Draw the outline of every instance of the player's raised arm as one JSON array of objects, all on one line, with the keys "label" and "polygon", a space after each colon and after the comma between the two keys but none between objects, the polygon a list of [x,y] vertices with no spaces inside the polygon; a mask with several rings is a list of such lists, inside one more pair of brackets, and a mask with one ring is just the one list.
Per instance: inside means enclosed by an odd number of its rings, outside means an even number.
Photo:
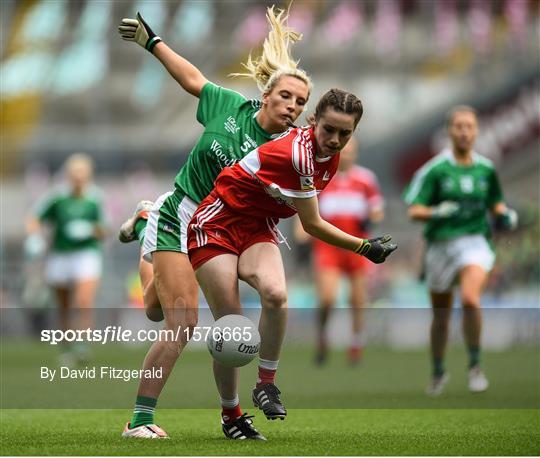
[{"label": "player's raised arm", "polygon": [[182,87],[185,91],[199,98],[202,89],[208,81],[198,68],[167,46],[159,36],[155,34],[138,12],[136,19],[126,18],[122,19],[120,24],[118,30],[122,38],[127,41],[133,41],[152,53],[163,65],[171,75]]},{"label": "player's raised arm", "polygon": [[367,240],[356,237],[342,231],[326,221],[319,214],[317,197],[311,197],[309,198],[293,198],[293,203],[298,212],[299,217],[303,228],[307,233],[325,242],[341,248],[347,249],[364,256],[374,263],[380,263],[384,262],[387,256],[397,249],[397,245],[389,243],[391,239],[390,235]]}]

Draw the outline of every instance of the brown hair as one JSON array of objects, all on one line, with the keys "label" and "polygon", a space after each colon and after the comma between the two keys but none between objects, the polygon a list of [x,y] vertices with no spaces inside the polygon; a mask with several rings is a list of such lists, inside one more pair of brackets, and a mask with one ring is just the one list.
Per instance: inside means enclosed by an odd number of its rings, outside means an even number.
[{"label": "brown hair", "polygon": [[353,114],[355,117],[355,121],[354,126],[356,127],[363,114],[363,109],[362,102],[354,94],[335,88],[333,88],[324,94],[320,99],[315,109],[315,113],[309,116],[307,120],[311,125],[318,121],[328,108],[330,107],[336,111],[348,114]]}]

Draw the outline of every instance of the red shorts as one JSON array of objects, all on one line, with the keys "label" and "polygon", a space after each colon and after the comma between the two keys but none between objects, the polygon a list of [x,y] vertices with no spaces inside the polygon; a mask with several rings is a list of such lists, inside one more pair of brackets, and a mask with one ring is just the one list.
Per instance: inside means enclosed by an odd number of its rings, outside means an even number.
[{"label": "red shorts", "polygon": [[358,272],[367,272],[372,266],[370,260],[351,251],[333,246],[318,240],[314,240],[313,247],[314,265],[317,270],[338,270],[345,274],[349,275]]},{"label": "red shorts", "polygon": [[204,199],[193,216],[188,228],[188,254],[194,271],[211,259],[222,254],[234,254],[238,256],[248,248],[257,243],[267,242],[277,244],[277,230],[275,226],[277,220],[270,218],[259,218],[233,212],[213,192]]}]

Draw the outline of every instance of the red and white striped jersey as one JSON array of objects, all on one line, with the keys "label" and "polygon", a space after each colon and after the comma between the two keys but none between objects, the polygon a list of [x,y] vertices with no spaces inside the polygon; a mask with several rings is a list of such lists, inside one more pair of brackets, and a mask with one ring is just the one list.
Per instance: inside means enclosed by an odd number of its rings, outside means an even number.
[{"label": "red and white striped jersey", "polygon": [[330,181],[336,172],[339,161],[339,154],[331,157],[317,158],[313,129],[309,127],[292,128],[280,137],[258,147],[233,166],[222,171],[215,182],[215,190],[222,201],[234,211],[256,217],[286,218],[295,214],[296,210],[292,203],[292,198],[308,198],[316,196]]},{"label": "red and white striped jersey", "polygon": [[372,211],[384,208],[384,203],[375,174],[368,169],[360,166],[355,165],[345,172],[338,172],[319,198],[319,209],[322,218],[348,233],[361,237],[366,235],[362,230]]}]

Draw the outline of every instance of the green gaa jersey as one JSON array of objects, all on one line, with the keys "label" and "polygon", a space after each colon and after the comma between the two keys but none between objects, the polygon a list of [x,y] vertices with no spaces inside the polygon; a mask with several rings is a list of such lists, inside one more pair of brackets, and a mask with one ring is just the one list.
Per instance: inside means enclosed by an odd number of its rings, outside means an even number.
[{"label": "green gaa jersey", "polygon": [[88,189],[83,196],[77,197],[71,193],[68,187],[50,193],[37,207],[34,213],[41,222],[49,224],[53,229],[51,250],[57,252],[66,252],[84,249],[98,249],[100,244],[95,235],[95,226],[103,223],[102,206],[100,194],[95,188]]},{"label": "green gaa jersey", "polygon": [[426,223],[424,234],[428,241],[438,241],[447,240],[470,234],[480,234],[490,237],[490,230],[487,218],[487,212],[496,204],[503,201],[503,197],[497,174],[491,161],[473,152],[473,165],[457,165],[452,150],[444,150],[418,170],[404,193],[405,202],[409,205],[435,206],[444,201],[452,201],[458,203],[460,207],[458,214],[450,218],[432,219]]},{"label": "green gaa jersey", "polygon": [[198,204],[213,190],[215,179],[224,167],[231,166],[258,146],[271,140],[272,136],[261,128],[257,122],[255,117],[261,107],[261,102],[257,100],[248,100],[237,92],[221,87],[209,82],[203,88],[200,94],[197,115],[197,119],[205,128],[204,132],[190,153],[187,161],[175,178],[175,188],[180,190]]}]

